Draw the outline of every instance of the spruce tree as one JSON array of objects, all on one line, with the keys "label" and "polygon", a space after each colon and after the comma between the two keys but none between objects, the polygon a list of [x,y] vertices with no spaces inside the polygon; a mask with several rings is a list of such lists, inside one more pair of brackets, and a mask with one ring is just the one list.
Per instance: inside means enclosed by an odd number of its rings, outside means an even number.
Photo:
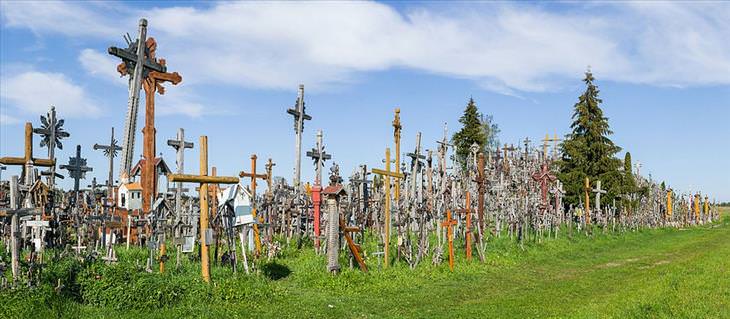
[{"label": "spruce tree", "polygon": [[619,170],[622,162],[614,156],[622,149],[616,145],[607,137],[613,133],[609,128],[608,119],[604,117],[601,107],[602,101],[599,97],[599,90],[594,84],[594,78],[590,70],[585,73],[584,81],[586,85],[586,89],[574,106],[573,121],[571,125],[572,132],[566,136],[564,142],[561,143],[562,153],[560,164],[561,170],[559,177],[564,184],[566,192],[566,204],[578,204],[580,196],[584,190],[584,180],[587,176],[591,182],[591,186],[595,185],[595,181],[600,179],[607,192],[606,199],[613,199],[622,193],[622,179]]},{"label": "spruce tree", "polygon": [[477,143],[480,147],[480,151],[483,151],[486,143],[486,133],[482,125],[481,116],[473,99],[471,97],[462,115],[458,121],[463,125],[460,131],[457,132],[453,135],[452,140],[456,148],[456,160],[460,165],[462,169],[466,169],[466,164],[470,151],[471,144]]}]

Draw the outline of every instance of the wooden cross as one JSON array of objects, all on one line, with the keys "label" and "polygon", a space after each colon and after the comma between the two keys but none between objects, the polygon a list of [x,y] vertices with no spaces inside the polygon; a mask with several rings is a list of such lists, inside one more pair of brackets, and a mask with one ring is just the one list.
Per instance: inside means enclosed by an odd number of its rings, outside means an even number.
[{"label": "wooden cross", "polygon": [[557,154],[558,142],[563,140],[559,138],[558,137],[556,133],[555,133],[553,138],[549,140],[553,142],[553,157],[557,158]]},{"label": "wooden cross", "polygon": [[385,170],[378,169],[376,168],[372,169],[372,173],[380,175],[383,177],[384,181],[383,185],[385,194],[384,214],[385,219],[384,228],[385,235],[384,254],[385,261],[384,264],[384,268],[387,268],[389,264],[389,248],[390,226],[390,178],[400,179],[404,177],[403,174],[391,171],[390,160],[390,148],[386,148],[385,155]]},{"label": "wooden cross", "polygon": [[256,174],[256,165],[257,155],[252,153],[251,158],[251,171],[252,172],[248,173],[241,171],[238,176],[242,178],[247,177],[251,178],[251,184],[250,184],[252,199],[251,198],[252,216],[254,220],[253,227],[255,244],[256,248],[256,253],[258,256],[261,252],[261,244],[258,226],[259,222],[257,217],[256,204],[256,186],[257,184],[256,179],[267,179],[269,174]]},{"label": "wooden cross", "polygon": [[543,141],[543,160],[547,160],[548,156],[547,157],[547,152],[548,144],[551,140],[548,133],[545,137],[542,141]]},{"label": "wooden cross", "polygon": [[669,219],[671,219],[673,211],[672,200],[672,194],[673,190],[671,188],[667,190],[666,199],[667,210],[667,214],[666,218]]},{"label": "wooden cross", "polygon": [[602,189],[601,186],[601,181],[597,179],[596,184],[596,188],[592,189],[592,192],[596,193],[595,202],[596,208],[599,212],[601,209],[601,203],[600,198],[601,200],[601,194],[603,194],[607,193],[607,191]]},{"label": "wooden cross", "polygon": [[321,179],[322,169],[324,165],[324,161],[328,160],[332,158],[331,154],[327,154],[324,149],[324,146],[322,140],[323,135],[322,130],[318,130],[317,134],[316,147],[306,153],[306,155],[314,160],[315,168],[316,172],[315,179],[315,185],[322,185]]},{"label": "wooden cross", "polygon": [[547,162],[543,162],[541,165],[541,170],[532,174],[531,178],[535,181],[540,183],[542,204],[540,204],[542,212],[544,212],[548,205],[548,200],[547,196],[548,190],[548,183],[553,182],[558,178],[550,172]]},{"label": "wooden cross", "polygon": [[360,245],[355,244],[350,234],[360,232],[360,227],[348,227],[345,222],[343,215],[340,215],[339,222],[340,227],[343,231],[343,235],[352,254],[358,264],[360,268],[363,272],[368,272],[368,269],[361,254],[362,253],[362,249]]},{"label": "wooden cross", "polygon": [[[32,166],[50,167],[55,165],[55,159],[42,159],[34,158],[32,154],[33,152],[33,131],[32,124],[28,121],[25,125],[25,140],[24,157],[4,157],[0,158],[0,164],[18,166],[25,166],[23,169],[24,172]],[[24,173],[23,176],[27,175],[27,173]]]},{"label": "wooden cross", "polygon": [[79,186],[79,180],[84,178],[86,172],[94,171],[91,167],[86,166],[87,160],[81,157],[81,146],[77,144],[76,152],[76,156],[69,158],[68,164],[59,166],[62,169],[66,169],[69,171],[69,175],[74,181],[74,202],[75,204],[78,196]]},{"label": "wooden cross", "polygon": [[485,162],[484,154],[480,152],[478,156],[477,167],[477,175],[474,181],[478,184],[478,221],[480,229],[484,230],[484,223],[483,218],[485,206],[484,200],[484,196],[486,191],[486,185],[487,181],[484,170]]},{"label": "wooden cross", "polygon": [[237,184],[240,178],[233,176],[208,176],[208,157],[207,136],[201,136],[199,141],[200,149],[200,175],[178,174],[169,174],[167,179],[171,182],[187,182],[200,184],[199,192],[200,202],[200,231],[201,253],[201,272],[203,281],[210,282],[209,261],[208,245],[206,237],[207,237],[209,206],[208,208],[208,184]]},{"label": "wooden cross", "polygon": [[466,236],[466,257],[469,262],[472,258],[471,227],[472,229],[471,209],[470,192],[466,191],[466,206],[464,210],[463,210],[466,215],[465,238]]},{"label": "wooden cross", "polygon": [[455,226],[457,223],[457,221],[451,218],[451,211],[447,209],[446,215],[446,219],[441,223],[442,227],[447,227],[447,236],[449,248],[449,266],[452,273],[454,269],[454,262],[453,239],[453,233],[452,226]]},{"label": "wooden cross", "polygon": [[105,156],[109,158],[109,174],[107,183],[108,191],[108,196],[110,199],[113,195],[113,159],[117,156],[117,152],[122,150],[122,148],[116,144],[118,142],[114,137],[114,127],[112,127],[111,132],[111,136],[109,145],[94,144],[93,149],[96,150],[103,150]]},{"label": "wooden cross", "polygon": [[[394,119],[392,123],[394,130],[394,137],[396,157],[395,161],[395,173],[398,174],[400,173],[400,143],[402,126],[400,120],[400,108],[396,108],[394,111]],[[400,182],[396,180],[395,187],[395,194],[396,204],[397,206],[400,198]]]},{"label": "wooden cross", "polygon": [[[187,148],[193,149],[194,143],[185,141],[184,130],[183,128],[179,128],[177,134],[176,139],[171,139],[167,140],[167,145],[170,146],[176,150],[176,156],[177,174],[184,174],[184,150]],[[182,208],[182,200],[181,198],[183,190],[181,182],[177,182],[175,190],[175,207],[176,223],[179,221]]]},{"label": "wooden cross", "polygon": [[[529,145],[531,141],[528,136],[523,141],[525,148],[525,156],[529,155]],[[506,144],[505,145],[506,147]]]},{"label": "wooden cross", "polygon": [[590,184],[589,177],[585,176],[584,187],[585,205],[586,221],[586,225],[590,225],[591,224],[590,213],[590,209],[589,192],[591,189]]},{"label": "wooden cross", "polygon": [[295,109],[287,109],[287,113],[293,116],[294,122],[295,137],[296,149],[295,170],[293,183],[296,191],[298,192],[300,188],[301,156],[301,137],[304,125],[304,120],[312,120],[311,116],[305,112],[304,91],[304,85],[300,84]]}]

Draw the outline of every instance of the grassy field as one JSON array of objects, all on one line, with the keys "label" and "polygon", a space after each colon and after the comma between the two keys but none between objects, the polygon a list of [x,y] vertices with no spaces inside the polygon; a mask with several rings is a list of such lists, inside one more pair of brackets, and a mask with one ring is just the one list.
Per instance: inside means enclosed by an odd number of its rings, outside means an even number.
[{"label": "grassy field", "polygon": [[[48,270],[48,276],[59,273],[71,284],[57,293],[50,287],[0,293],[0,317],[153,317],[157,318],[200,317],[348,318],[411,317],[459,318],[466,317],[527,318],[730,318],[730,212],[725,210],[724,220],[715,224],[685,229],[657,229],[615,234],[576,235],[526,245],[524,250],[505,238],[490,242],[487,264],[463,260],[463,250],[457,250],[456,270],[451,274],[446,263],[436,266],[424,263],[414,270],[401,263],[386,270],[379,269],[376,260],[370,260],[371,273],[345,269],[336,277],[326,274],[324,257],[316,255],[310,250],[284,249],[284,257],[273,263],[261,263],[258,275],[235,275],[222,266],[213,269],[213,285],[206,285],[199,280],[197,265],[187,261],[182,269],[161,275],[141,272],[131,261],[144,259],[144,250],[120,251],[120,257],[126,261],[112,267],[95,264],[88,266],[70,265]],[[76,269],[76,278],[68,278],[69,268]]]}]

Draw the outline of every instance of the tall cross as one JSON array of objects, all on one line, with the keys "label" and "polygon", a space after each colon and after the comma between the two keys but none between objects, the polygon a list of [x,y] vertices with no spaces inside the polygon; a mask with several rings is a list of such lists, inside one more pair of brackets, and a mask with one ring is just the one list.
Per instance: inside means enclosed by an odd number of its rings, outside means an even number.
[{"label": "tall cross", "polygon": [[[415,196],[417,185],[417,173],[422,165],[421,160],[427,158],[421,154],[421,132],[417,132],[416,147],[413,153],[408,153],[405,155],[411,158],[411,196]],[[415,204],[414,206],[413,214],[415,217]]]},{"label": "tall cross", "polygon": [[74,196],[73,201],[75,204],[78,196],[79,186],[79,180],[85,178],[85,173],[89,172],[94,170],[90,167],[86,166],[87,160],[81,157],[81,146],[77,144],[76,152],[76,156],[69,158],[68,165],[61,165],[60,168],[68,170],[70,176],[74,181]]},{"label": "tall cross", "polygon": [[[524,141],[523,141],[525,149],[525,156],[527,157],[529,154],[529,145],[531,141],[529,138],[530,137],[526,137]],[[505,145],[506,147],[506,144]]]},{"label": "tall cross", "polygon": [[376,168],[372,169],[372,173],[377,174],[382,176],[384,181],[383,184],[385,194],[384,213],[385,222],[384,223],[385,241],[384,239],[385,259],[384,268],[387,268],[389,264],[389,249],[390,227],[390,178],[392,177],[396,179],[397,184],[397,180],[405,177],[400,173],[391,171],[390,160],[390,148],[386,148],[385,155],[385,170],[378,169]]},{"label": "tall cross", "polygon": [[551,173],[547,163],[543,162],[541,165],[541,170],[532,174],[531,178],[535,181],[540,183],[541,192],[541,196],[542,202],[540,206],[543,211],[543,213],[548,206],[548,200],[547,196],[548,190],[548,183],[556,181],[556,176]]},{"label": "tall cross", "polygon": [[446,219],[442,222],[442,226],[447,228],[447,237],[449,248],[449,266],[452,273],[454,269],[454,262],[453,239],[453,232],[452,227],[456,225],[457,221],[452,218],[450,209],[446,211]]},{"label": "tall cross", "polygon": [[[48,159],[55,159],[55,148],[63,149],[63,145],[60,140],[64,138],[67,138],[71,135],[63,129],[64,119],[58,120],[56,116],[55,106],[51,106],[50,110],[47,114],[47,116],[40,116],[41,123],[41,127],[33,129],[33,133],[41,135],[42,139],[39,146],[43,147],[46,146],[48,150]],[[57,175],[55,165],[50,167],[48,179],[48,183],[49,189],[53,189],[55,184],[55,177],[63,178],[63,175]]]},{"label": "tall cross", "polygon": [[201,253],[201,272],[203,281],[210,282],[209,261],[208,245],[207,241],[208,217],[209,213],[208,200],[208,183],[215,184],[237,184],[239,181],[238,177],[232,176],[208,176],[208,159],[207,136],[201,136],[199,141],[200,149],[200,175],[178,174],[169,174],[167,179],[171,182],[184,182],[199,183],[200,213],[200,231]]},{"label": "tall cross", "polygon": [[558,138],[557,134],[555,133],[553,138],[549,140],[553,142],[553,157],[556,158],[557,158],[557,154],[558,144],[559,141],[562,141],[562,139]]},{"label": "tall cross", "polygon": [[562,182],[558,179],[556,182],[556,187],[554,188],[555,204],[555,209],[556,215],[560,215],[560,214],[562,207],[562,201],[561,199],[563,194],[565,193]]},{"label": "tall cross", "polygon": [[247,177],[251,178],[251,183],[250,185],[252,197],[251,203],[252,211],[252,216],[254,220],[253,226],[256,251],[257,255],[261,253],[261,244],[258,226],[259,220],[257,219],[256,198],[256,186],[257,184],[256,179],[267,179],[269,174],[256,174],[256,165],[257,155],[252,153],[251,158],[251,173],[246,173],[245,171],[241,171],[238,176],[241,178]]},{"label": "tall cross", "polygon": [[295,191],[298,192],[300,188],[301,180],[300,182],[301,172],[301,143],[304,124],[304,120],[312,120],[311,116],[305,113],[304,90],[304,85],[300,83],[299,87],[298,96],[295,104],[295,109],[287,109],[287,113],[293,116],[294,121],[295,139],[295,146],[296,154],[294,171],[293,186],[295,187]]},{"label": "tall cross", "polygon": [[548,157],[547,152],[548,144],[551,140],[551,137],[550,139],[549,134],[546,134],[544,139],[542,140],[543,142],[543,159],[546,160],[547,160]]},{"label": "tall cross", "polygon": [[324,165],[324,161],[331,159],[332,157],[331,155],[326,153],[324,149],[323,141],[323,137],[322,130],[318,130],[317,134],[316,147],[306,153],[306,155],[314,160],[315,170],[316,171],[315,178],[315,185],[322,185],[321,179],[322,169]]},{"label": "tall cross", "polygon": [[672,200],[672,195],[673,191],[671,188],[667,190],[666,198],[667,212],[667,219],[671,219],[673,211]]},{"label": "tall cross", "polygon": [[[187,148],[191,149],[194,147],[194,143],[185,141],[184,129],[179,127],[177,134],[176,139],[171,139],[167,140],[167,145],[170,146],[176,150],[176,156],[177,174],[184,174],[184,150]],[[182,182],[177,182],[175,192],[175,206],[176,222],[179,221],[180,216],[182,208]]]},{"label": "tall cross", "polygon": [[[400,120],[400,108],[396,108],[394,111],[394,119],[392,123],[394,130],[395,153],[396,158],[395,167],[395,173],[400,173],[400,143],[402,126]],[[395,187],[395,192],[396,206],[400,198],[400,182],[396,182]]]},{"label": "tall cross", "polygon": [[113,159],[117,156],[117,152],[123,149],[117,145],[117,141],[114,137],[114,127],[112,127],[111,132],[111,136],[109,145],[94,144],[93,149],[96,150],[103,150],[105,156],[109,158],[109,174],[107,183],[108,191],[108,196],[110,199],[113,195],[113,186],[114,182],[113,175]]},{"label": "tall cross", "polygon": [[485,172],[485,162],[484,153],[479,152],[477,162],[477,174],[474,181],[477,183],[478,187],[478,209],[477,207],[478,217],[479,229],[483,230],[484,228],[483,220],[484,210],[484,197],[486,190],[486,186],[487,180]]},{"label": "tall cross", "polygon": [[589,177],[586,176],[585,179],[584,184],[585,208],[586,220],[586,224],[589,225],[591,224],[590,213],[590,208],[589,191],[591,190]]},{"label": "tall cross", "polygon": [[596,194],[595,197],[595,202],[596,208],[599,212],[601,209],[601,194],[603,194],[607,193],[607,191],[601,188],[601,181],[597,179],[596,183],[596,187],[591,191]]},{"label": "tall cross", "polygon": [[16,166],[23,166],[23,177],[27,185],[29,185],[31,172],[33,166],[51,167],[55,165],[55,158],[45,159],[33,158],[33,130],[31,122],[27,122],[25,125],[25,138],[24,157],[4,157],[0,158],[0,164]]}]

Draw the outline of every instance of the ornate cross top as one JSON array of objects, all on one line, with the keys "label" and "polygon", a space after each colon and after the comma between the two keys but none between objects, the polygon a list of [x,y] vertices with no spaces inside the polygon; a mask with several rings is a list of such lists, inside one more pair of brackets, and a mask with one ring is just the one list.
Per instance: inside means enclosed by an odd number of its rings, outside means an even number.
[{"label": "ornate cross top", "polygon": [[96,150],[103,150],[105,156],[109,158],[109,174],[107,182],[108,192],[108,197],[113,196],[113,186],[114,182],[113,175],[113,159],[117,156],[117,152],[122,150],[122,148],[116,144],[118,143],[114,136],[114,127],[112,127],[111,132],[111,136],[109,145],[94,144],[93,149]]},{"label": "ornate cross top", "polygon": [[601,208],[601,203],[600,198],[601,200],[601,194],[603,194],[607,193],[607,191],[602,189],[601,186],[601,181],[599,180],[597,181],[596,182],[596,186],[593,190],[592,188],[592,192],[596,193],[596,207],[599,211]]},{"label": "ornate cross top", "polygon": [[85,173],[88,172],[93,171],[93,168],[86,166],[87,160],[81,157],[81,146],[77,144],[76,152],[76,156],[69,158],[68,165],[61,165],[60,168],[68,170],[70,176],[74,181],[74,203],[78,195],[79,187],[79,180],[85,178]]},{"label": "ornate cross top", "polygon": [[[55,148],[64,149],[60,139],[67,138],[71,135],[63,129],[64,121],[63,119],[57,119],[56,114],[55,107],[52,105],[50,110],[46,116],[40,116],[41,126],[40,128],[34,128],[32,133],[39,134],[42,138],[40,144],[41,147],[47,147],[48,151],[48,159],[55,159]],[[51,166],[49,171],[43,173],[44,175],[48,175],[49,188],[52,189],[55,183],[55,177],[63,178],[63,176],[55,173],[55,165]]]},{"label": "ornate cross top", "polygon": [[324,167],[324,161],[331,159],[332,157],[331,155],[326,153],[324,149],[323,141],[323,137],[322,130],[318,130],[317,134],[316,147],[306,153],[306,157],[307,156],[313,159],[315,167],[316,174],[315,175],[315,185],[321,185],[321,181],[322,167]]},{"label": "ornate cross top", "polygon": [[297,100],[296,100],[294,109],[287,109],[287,113],[293,116],[294,122],[296,155],[295,162],[293,183],[295,188],[295,191],[298,192],[300,188],[301,156],[301,137],[304,125],[304,120],[310,120],[313,118],[305,112],[304,91],[304,85],[300,84],[299,87]]},{"label": "ornate cross top", "polygon": [[542,204],[540,205],[542,210],[546,209],[548,205],[547,195],[548,191],[548,183],[553,182],[557,179],[556,176],[551,173],[547,164],[544,161],[541,165],[541,170],[532,174],[532,179],[540,183]]}]

